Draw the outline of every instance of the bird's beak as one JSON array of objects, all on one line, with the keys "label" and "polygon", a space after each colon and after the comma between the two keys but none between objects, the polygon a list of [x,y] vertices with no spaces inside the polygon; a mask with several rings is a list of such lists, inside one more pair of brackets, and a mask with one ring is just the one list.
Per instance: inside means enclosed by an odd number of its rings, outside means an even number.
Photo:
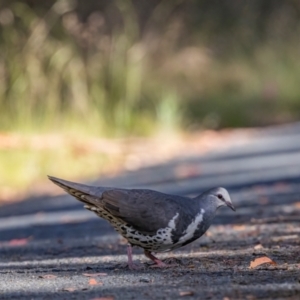
[{"label": "bird's beak", "polygon": [[237,211],[236,210],[232,203],[230,202],[225,202],[228,207],[230,207],[233,211]]}]

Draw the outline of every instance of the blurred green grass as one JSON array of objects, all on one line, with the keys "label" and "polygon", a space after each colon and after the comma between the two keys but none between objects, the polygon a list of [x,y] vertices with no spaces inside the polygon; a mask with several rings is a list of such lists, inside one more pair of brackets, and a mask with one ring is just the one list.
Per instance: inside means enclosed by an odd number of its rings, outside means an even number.
[{"label": "blurred green grass", "polygon": [[[2,27],[2,41],[0,45],[0,51],[5,54],[0,61],[0,68],[2,75],[2,84],[0,88],[0,108],[4,113],[0,121],[0,127],[2,131],[22,131],[27,132],[48,131],[80,131],[91,135],[121,136],[130,134],[141,135],[152,133],[159,127],[163,126],[176,125],[172,118],[177,118],[177,113],[176,107],[177,97],[170,87],[164,87],[148,69],[147,50],[138,42],[135,31],[135,22],[128,17],[125,21],[125,33],[116,31],[111,37],[101,34],[90,37],[101,21],[101,17],[94,16],[87,27],[79,29],[81,25],[74,14],[65,16],[59,26],[60,37],[51,36],[49,32],[60,17],[55,5],[44,18],[37,17],[25,3],[18,2],[13,4],[10,10],[2,11],[2,15],[8,14],[12,18],[19,17],[18,27],[13,21]],[[84,43],[91,44],[88,49],[82,49]],[[171,109],[164,109],[169,102]]]},{"label": "blurred green grass", "polygon": [[[198,29],[202,34],[197,37],[190,33],[190,43],[182,44],[182,35],[187,34],[179,16],[164,22],[177,4],[169,2],[158,5],[142,34],[136,13],[130,1],[117,1],[114,8],[118,10],[123,25],[108,25],[104,14],[95,11],[84,23],[73,10],[73,1],[58,1],[41,17],[24,2],[14,1],[9,7],[1,10],[0,71],[0,106],[2,113],[0,123],[0,131],[48,132],[57,131],[80,131],[84,134],[107,136],[150,135],[164,128],[176,130],[208,127],[217,128],[228,127],[257,126],[296,120],[300,115],[299,92],[300,63],[298,57],[300,46],[296,31],[287,38],[284,45],[271,31],[265,38],[247,49],[243,49],[242,38],[228,50],[221,49],[214,52],[208,48],[209,42],[203,38],[208,34],[205,27]],[[155,26],[164,25],[163,30],[158,32]],[[236,35],[242,30],[236,27]]]},{"label": "blurred green grass", "polygon": [[8,199],[10,195],[14,196],[18,195],[17,191],[12,191],[11,188],[17,188],[19,191],[26,190],[31,184],[46,181],[46,174],[58,174],[62,177],[80,177],[85,178],[90,177],[95,174],[101,174],[105,169],[107,172],[107,164],[114,165],[105,154],[92,151],[86,153],[76,154],[71,144],[69,147],[59,147],[56,149],[41,149],[27,148],[3,149],[0,150],[1,163],[0,164],[0,176],[1,180],[0,195],[2,197],[1,192],[7,193]]},{"label": "blurred green grass", "polygon": [[[76,2],[59,0],[43,13],[39,13],[24,1],[12,1],[0,9],[0,131],[10,133],[33,134],[37,133],[48,134],[53,132],[68,135],[75,135],[83,140],[87,137],[99,136],[112,138],[129,136],[147,136],[164,133],[199,130],[205,128],[213,128],[259,126],[294,121],[300,119],[300,86],[298,82],[300,77],[299,42],[300,22],[287,8],[280,21],[273,17],[265,20],[268,30],[261,39],[259,29],[244,25],[242,16],[236,17],[236,27],[230,27],[231,22],[222,24],[222,7],[212,12],[210,6],[199,19],[206,19],[199,25],[195,22],[191,31],[186,22],[198,11],[173,14],[183,1],[159,1],[142,29],[139,18],[132,1],[113,1],[109,11],[93,11],[83,22],[75,10]],[[54,159],[62,169],[56,171],[67,176],[77,173],[87,177],[96,175],[101,165],[110,158],[91,154],[90,162],[80,158],[72,168],[74,159],[64,148],[51,152],[22,149],[0,150],[0,173],[5,186],[25,187],[48,172]],[[214,45],[211,36],[224,41]],[[285,32],[279,27],[290,23]]]}]

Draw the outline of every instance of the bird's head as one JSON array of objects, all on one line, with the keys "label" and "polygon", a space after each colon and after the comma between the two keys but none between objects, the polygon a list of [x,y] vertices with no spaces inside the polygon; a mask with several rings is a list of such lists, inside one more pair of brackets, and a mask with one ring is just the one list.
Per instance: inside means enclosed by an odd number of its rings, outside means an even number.
[{"label": "bird's head", "polygon": [[210,195],[214,197],[215,203],[217,204],[217,208],[221,207],[222,206],[227,206],[233,210],[234,211],[236,210],[232,203],[230,196],[227,190],[221,187],[217,187],[219,188],[212,189],[210,192]]}]

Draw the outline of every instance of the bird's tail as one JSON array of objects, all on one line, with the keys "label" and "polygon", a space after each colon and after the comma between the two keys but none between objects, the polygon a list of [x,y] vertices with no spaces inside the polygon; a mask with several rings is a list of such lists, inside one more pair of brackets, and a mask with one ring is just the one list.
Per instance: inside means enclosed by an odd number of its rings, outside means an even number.
[{"label": "bird's tail", "polygon": [[77,183],[57,178],[52,176],[48,176],[49,179],[54,183],[63,189],[72,196],[74,197],[80,201],[86,204],[95,206],[99,206],[99,205],[101,201],[102,193],[108,188],[99,187],[95,187]]}]

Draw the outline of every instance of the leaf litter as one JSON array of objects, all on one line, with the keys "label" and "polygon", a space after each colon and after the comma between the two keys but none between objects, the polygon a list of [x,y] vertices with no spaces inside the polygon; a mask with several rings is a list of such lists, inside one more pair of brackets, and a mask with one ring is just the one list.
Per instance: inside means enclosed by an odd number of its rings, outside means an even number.
[{"label": "leaf litter", "polygon": [[268,257],[267,256],[263,256],[263,257],[256,258],[255,260],[251,261],[250,265],[250,269],[253,269],[263,264],[268,264],[277,265],[276,262],[275,262]]},{"label": "leaf litter", "polygon": [[97,280],[93,278],[90,278],[89,281],[89,285],[95,286],[93,285],[103,285],[103,283],[101,282],[97,282]]}]

